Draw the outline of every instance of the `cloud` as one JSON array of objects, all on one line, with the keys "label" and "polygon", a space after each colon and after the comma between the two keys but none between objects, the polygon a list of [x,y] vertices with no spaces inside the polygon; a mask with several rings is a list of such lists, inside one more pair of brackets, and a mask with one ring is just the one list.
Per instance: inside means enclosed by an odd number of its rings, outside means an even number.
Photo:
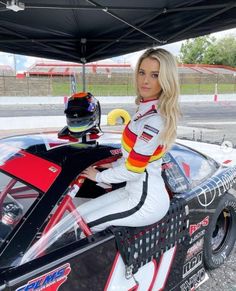
[{"label": "cloud", "polygon": [[2,52],[0,52],[0,64],[3,65],[10,65],[13,69],[14,65],[14,56],[11,54],[6,53]]},{"label": "cloud", "polygon": [[236,28],[233,28],[233,29],[222,31],[211,34],[211,35],[216,37],[217,38],[221,38],[231,35],[236,37]]}]

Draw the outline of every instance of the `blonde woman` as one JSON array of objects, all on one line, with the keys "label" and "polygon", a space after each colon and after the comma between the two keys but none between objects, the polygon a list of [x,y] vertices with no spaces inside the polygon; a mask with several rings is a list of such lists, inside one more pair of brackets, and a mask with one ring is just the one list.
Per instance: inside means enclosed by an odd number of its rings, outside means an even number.
[{"label": "blonde woman", "polygon": [[128,226],[135,227],[148,225],[156,222],[164,217],[169,207],[169,197],[161,173],[162,157],[166,151],[170,149],[176,137],[177,122],[179,115],[179,106],[178,102],[179,88],[176,62],[172,54],[165,50],[159,48],[157,49],[148,49],[140,58],[136,66],[135,77],[137,94],[136,103],[138,106],[138,110],[124,130],[122,136],[122,150],[123,156],[117,161],[111,164],[104,165],[107,169],[101,172],[91,167],[84,170],[82,174],[89,179],[97,182],[112,183],[126,182],[126,186],[99,197],[84,204],[79,207],[79,212],[94,232],[100,231],[112,225]]}]

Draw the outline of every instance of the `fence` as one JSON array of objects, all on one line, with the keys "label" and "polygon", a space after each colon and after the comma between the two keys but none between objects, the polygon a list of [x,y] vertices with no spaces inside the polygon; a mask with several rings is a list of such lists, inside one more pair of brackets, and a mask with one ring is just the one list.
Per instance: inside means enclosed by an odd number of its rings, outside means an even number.
[{"label": "fence", "polygon": [[[70,86],[71,80],[69,76],[49,77],[41,76],[19,79],[13,76],[0,76],[0,96],[49,96],[70,95],[71,91]],[[215,85],[217,84],[219,94],[227,93],[231,94],[236,92],[236,75],[222,74],[205,74],[179,74],[180,80],[181,94],[215,94]],[[133,78],[133,74],[127,73],[120,74],[118,73],[113,73],[111,74],[86,74],[86,90],[91,92],[97,96],[127,96],[134,95],[135,93]],[[82,91],[82,74],[77,74],[77,91]]]},{"label": "fence", "polygon": [[52,95],[53,89],[53,80],[50,78],[44,78],[40,77],[34,78],[27,78],[19,79],[14,76],[3,76],[5,77],[0,77],[0,96],[48,96]]}]

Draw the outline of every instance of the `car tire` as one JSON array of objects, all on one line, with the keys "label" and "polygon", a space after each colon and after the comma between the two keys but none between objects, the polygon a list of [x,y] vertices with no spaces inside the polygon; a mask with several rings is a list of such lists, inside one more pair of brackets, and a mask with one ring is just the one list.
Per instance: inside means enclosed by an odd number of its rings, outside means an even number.
[{"label": "car tire", "polygon": [[218,267],[223,264],[225,260],[229,255],[233,248],[236,240],[236,199],[232,194],[226,193],[221,198],[213,216],[206,231],[204,242],[204,264],[207,269],[214,269]]}]

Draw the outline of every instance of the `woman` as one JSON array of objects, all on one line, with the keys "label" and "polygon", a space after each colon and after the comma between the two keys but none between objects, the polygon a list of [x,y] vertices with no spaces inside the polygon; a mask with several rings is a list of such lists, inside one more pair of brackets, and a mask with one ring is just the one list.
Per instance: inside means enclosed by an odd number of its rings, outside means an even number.
[{"label": "woman", "polygon": [[175,59],[168,51],[159,48],[157,49],[149,49],[141,56],[137,64],[135,73],[136,89],[137,93],[136,104],[139,105],[138,110],[124,130],[122,137],[122,149],[123,157],[114,163],[103,165],[107,169],[101,172],[91,167],[83,171],[82,175],[96,182],[113,183],[127,182],[124,188],[113,191],[86,203],[77,208],[94,233],[112,225],[129,226],[135,227],[148,225],[156,222],[162,218],[168,210],[169,206],[169,196],[166,190],[164,182],[161,175],[162,156],[172,145],[176,137],[177,122],[179,115],[179,107],[178,103],[179,89],[177,70]]}]

